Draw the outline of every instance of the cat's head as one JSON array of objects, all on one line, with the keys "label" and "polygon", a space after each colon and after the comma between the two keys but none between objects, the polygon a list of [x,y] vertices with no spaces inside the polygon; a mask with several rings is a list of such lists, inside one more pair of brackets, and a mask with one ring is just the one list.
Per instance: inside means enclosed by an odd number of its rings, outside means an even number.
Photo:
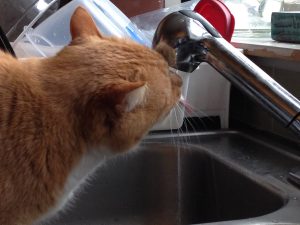
[{"label": "cat's head", "polygon": [[71,29],[72,41],[69,47],[63,50],[61,54],[82,57],[78,62],[87,68],[80,69],[78,76],[82,76],[82,83],[87,76],[89,81],[83,86],[82,95],[85,100],[85,105],[79,110],[82,114],[83,120],[82,129],[85,136],[93,142],[97,142],[116,152],[125,151],[137,144],[153,125],[167,115],[179,100],[181,93],[181,88],[182,82],[180,77],[169,70],[169,64],[174,62],[174,53],[165,46],[160,46],[155,50],[145,47],[127,39],[104,37],[98,30],[89,14],[82,8],[77,8],[71,19]]}]

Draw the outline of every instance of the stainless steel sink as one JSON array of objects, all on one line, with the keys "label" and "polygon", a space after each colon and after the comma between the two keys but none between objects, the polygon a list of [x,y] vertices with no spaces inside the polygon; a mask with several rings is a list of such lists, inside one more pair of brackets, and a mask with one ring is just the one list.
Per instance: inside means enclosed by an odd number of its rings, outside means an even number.
[{"label": "stainless steel sink", "polygon": [[50,224],[61,225],[138,225],[159,225],[202,224],[206,223],[217,224],[300,224],[300,190],[287,181],[289,171],[300,170],[300,152],[299,144],[271,138],[263,138],[258,135],[251,135],[241,132],[226,131],[228,132],[197,133],[178,136],[166,135],[152,135],[145,140],[137,151],[107,161],[105,165],[99,168],[88,186],[79,191],[76,199],[67,210],[54,219]]}]

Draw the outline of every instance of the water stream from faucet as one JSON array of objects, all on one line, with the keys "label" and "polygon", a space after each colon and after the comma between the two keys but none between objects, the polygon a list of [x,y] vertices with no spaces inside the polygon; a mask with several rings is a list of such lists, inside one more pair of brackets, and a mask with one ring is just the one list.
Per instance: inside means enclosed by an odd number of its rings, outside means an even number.
[{"label": "water stream from faucet", "polygon": [[181,208],[181,195],[182,191],[181,172],[181,149],[179,144],[177,142],[177,224],[180,225],[181,225],[181,213],[182,215]]}]

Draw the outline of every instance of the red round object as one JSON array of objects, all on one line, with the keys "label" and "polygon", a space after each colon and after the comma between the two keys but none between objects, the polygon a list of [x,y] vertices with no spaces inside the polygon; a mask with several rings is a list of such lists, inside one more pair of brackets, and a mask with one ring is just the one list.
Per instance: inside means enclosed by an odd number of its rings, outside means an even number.
[{"label": "red round object", "polygon": [[221,34],[223,38],[230,42],[233,34],[235,22],[234,16],[232,15],[230,11],[227,7],[222,1],[218,0],[200,0],[198,4],[194,7],[196,8],[193,10],[201,15],[214,26],[217,31]]}]

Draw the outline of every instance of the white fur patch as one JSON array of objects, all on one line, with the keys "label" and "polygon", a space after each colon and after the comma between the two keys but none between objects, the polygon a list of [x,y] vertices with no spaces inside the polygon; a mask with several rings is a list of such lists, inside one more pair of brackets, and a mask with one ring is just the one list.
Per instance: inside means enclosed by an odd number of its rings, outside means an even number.
[{"label": "white fur patch", "polygon": [[94,172],[96,168],[104,162],[106,157],[110,155],[109,151],[103,151],[102,149],[97,151],[96,150],[92,150],[85,154],[80,161],[75,167],[72,171],[67,180],[67,182],[65,186],[62,198],[60,200],[59,208],[62,208],[67,202],[70,197],[72,197],[74,191]]},{"label": "white fur patch", "polygon": [[146,84],[134,90],[127,94],[126,98],[125,96],[126,106],[126,111],[129,112],[135,108],[137,106],[143,104],[146,98],[146,94],[147,90],[148,89]]},{"label": "white fur patch", "polygon": [[101,150],[92,150],[87,152],[82,158],[72,171],[68,177],[62,195],[57,203],[55,207],[54,207],[45,215],[37,221],[36,225],[41,225],[55,217],[58,212],[65,209],[70,201],[71,203],[74,196],[74,191],[76,190],[86,183],[88,179],[99,166],[104,163],[106,158],[110,157],[113,154],[108,150],[101,148]]}]

